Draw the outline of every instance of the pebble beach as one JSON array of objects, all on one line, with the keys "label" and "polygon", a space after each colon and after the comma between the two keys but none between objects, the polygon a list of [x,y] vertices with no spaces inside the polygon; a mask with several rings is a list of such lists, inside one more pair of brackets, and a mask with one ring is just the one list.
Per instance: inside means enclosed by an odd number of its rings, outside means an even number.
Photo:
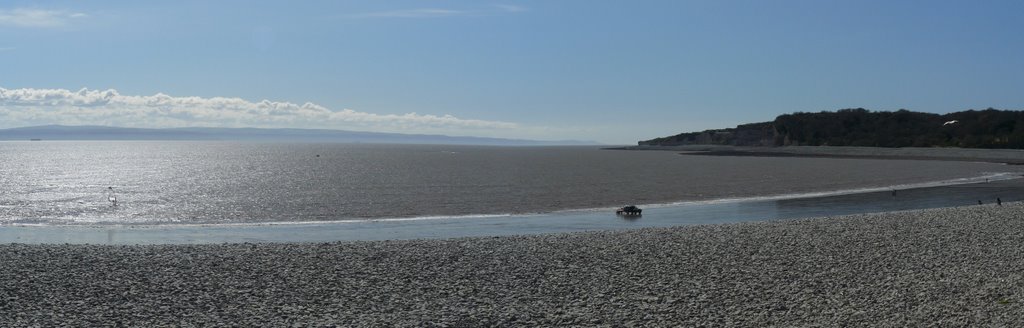
[{"label": "pebble beach", "polygon": [[110,246],[61,244],[2,244],[0,250],[0,327],[98,326],[181,327],[234,326],[423,326],[430,327],[541,326],[649,327],[656,326],[1022,326],[1024,314],[1024,204],[986,205],[809,219],[647,229],[524,236],[365,242]]}]

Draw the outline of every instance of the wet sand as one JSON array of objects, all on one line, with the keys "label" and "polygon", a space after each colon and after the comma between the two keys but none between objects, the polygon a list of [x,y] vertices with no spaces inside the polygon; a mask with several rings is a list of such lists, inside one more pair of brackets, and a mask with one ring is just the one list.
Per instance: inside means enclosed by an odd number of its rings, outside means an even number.
[{"label": "wet sand", "polygon": [[793,198],[763,199],[704,203],[700,202],[667,206],[644,206],[643,217],[615,216],[612,209],[570,211],[517,216],[475,216],[417,219],[397,218],[393,219],[310,222],[281,222],[276,224],[166,225],[13,225],[0,228],[0,243],[54,243],[130,245],[135,244],[206,244],[252,242],[317,242],[426,239],[518,235],[701,225],[833,216],[973,205],[980,201],[987,204],[1000,200],[1007,202],[1024,201],[1024,179],[1004,175],[1002,180],[974,183],[938,183],[933,186]]},{"label": "wet sand", "polygon": [[322,325],[359,326],[696,326],[1019,326],[1024,310],[1024,206],[1020,202],[988,205],[812,219],[597,232],[433,240],[313,243],[120,246],[0,244],[0,326],[204,326],[227,325],[249,326]]},{"label": "wet sand", "polygon": [[608,149],[627,150],[645,150],[678,151],[685,155],[711,156],[758,157],[798,157],[821,158],[856,159],[924,160],[959,161],[1001,163],[1020,165],[1024,164],[1024,150],[1012,149],[939,148],[939,147],[921,148],[910,147],[900,148],[812,146],[752,147],[715,145],[683,145],[679,146],[635,146],[612,148]]}]

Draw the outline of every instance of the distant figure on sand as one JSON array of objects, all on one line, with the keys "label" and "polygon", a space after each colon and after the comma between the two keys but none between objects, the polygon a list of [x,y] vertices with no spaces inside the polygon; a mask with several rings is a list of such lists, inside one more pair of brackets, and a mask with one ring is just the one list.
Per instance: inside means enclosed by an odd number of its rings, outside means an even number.
[{"label": "distant figure on sand", "polygon": [[107,195],[108,199],[112,204],[112,206],[117,206],[117,200],[113,187],[108,187]]},{"label": "distant figure on sand", "polygon": [[1001,206],[1001,198],[998,198],[997,196],[997,205],[1000,206]]},{"label": "distant figure on sand", "polygon": [[983,204],[981,200],[978,200],[978,205],[982,205]]}]

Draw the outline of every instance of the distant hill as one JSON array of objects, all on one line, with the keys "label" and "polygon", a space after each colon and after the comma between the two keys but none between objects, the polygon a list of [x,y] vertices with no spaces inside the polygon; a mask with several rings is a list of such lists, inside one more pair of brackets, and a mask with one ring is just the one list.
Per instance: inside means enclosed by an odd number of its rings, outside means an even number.
[{"label": "distant hill", "polygon": [[834,112],[805,113],[800,112],[778,116],[775,121],[740,125],[735,128],[720,129],[686,133],[638,142],[639,145],[673,146],[684,145],[784,146],[855,146],[878,147],[951,147],[974,148],[1005,148],[1024,149],[1024,111],[1012,111],[991,109],[962,111],[942,115],[904,110],[894,111],[870,111],[862,108],[841,110]]},{"label": "distant hill", "polygon": [[252,128],[175,128],[157,129],[96,126],[77,126],[48,125],[19,128],[0,129],[0,140],[30,140],[34,139],[49,140],[200,140],[325,142],[359,143],[422,144],[484,145],[520,146],[533,145],[593,145],[597,143],[577,141],[544,141],[475,137],[411,134],[362,132],[320,129],[274,129]]}]

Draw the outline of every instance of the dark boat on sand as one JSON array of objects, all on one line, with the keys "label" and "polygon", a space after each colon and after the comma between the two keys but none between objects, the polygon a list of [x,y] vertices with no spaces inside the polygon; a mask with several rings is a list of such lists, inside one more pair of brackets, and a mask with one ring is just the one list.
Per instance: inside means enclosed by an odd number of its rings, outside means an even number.
[{"label": "dark boat on sand", "polygon": [[642,209],[632,205],[631,205],[620,208],[616,210],[616,215],[631,216],[641,216],[642,210]]}]

